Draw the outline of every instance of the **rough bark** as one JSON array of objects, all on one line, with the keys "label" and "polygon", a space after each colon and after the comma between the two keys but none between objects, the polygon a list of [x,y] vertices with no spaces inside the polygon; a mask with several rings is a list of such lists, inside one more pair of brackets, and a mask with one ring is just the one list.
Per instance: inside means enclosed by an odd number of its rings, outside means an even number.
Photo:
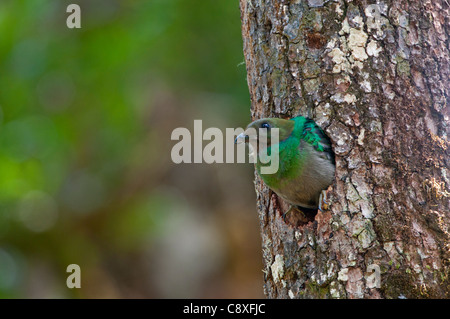
[{"label": "rough bark", "polygon": [[[336,179],[327,192],[328,209],[313,216],[308,223],[298,224],[283,221],[281,216],[285,204],[256,177],[257,207],[260,219],[264,265],[265,294],[272,298],[448,298],[450,290],[449,270],[450,266],[450,180],[448,135],[450,131],[449,91],[450,87],[449,50],[450,12],[448,0],[405,1],[399,0],[373,1],[282,0],[241,0],[240,4],[245,57],[253,118],[307,116],[313,118],[331,138],[336,156]],[[378,266],[382,278],[379,286],[373,277]]]}]

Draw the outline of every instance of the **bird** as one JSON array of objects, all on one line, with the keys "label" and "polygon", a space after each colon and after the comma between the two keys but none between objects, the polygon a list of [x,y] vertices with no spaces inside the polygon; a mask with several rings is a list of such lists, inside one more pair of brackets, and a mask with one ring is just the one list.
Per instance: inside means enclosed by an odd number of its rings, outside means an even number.
[{"label": "bird", "polygon": [[[244,131],[235,138],[236,145],[243,142],[250,145],[258,155],[255,162],[256,170],[265,184],[273,191],[290,205],[290,209],[283,214],[283,219],[293,209],[302,212],[302,208],[322,210],[321,204],[324,197],[324,192],[333,181],[335,174],[335,158],[330,140],[324,132],[312,119],[300,116],[289,119],[275,118],[265,118],[256,120],[248,125]],[[262,151],[270,153],[274,145],[272,145],[273,129],[279,129],[278,136],[279,165],[277,172],[267,174],[261,169],[264,164],[258,159]]]}]

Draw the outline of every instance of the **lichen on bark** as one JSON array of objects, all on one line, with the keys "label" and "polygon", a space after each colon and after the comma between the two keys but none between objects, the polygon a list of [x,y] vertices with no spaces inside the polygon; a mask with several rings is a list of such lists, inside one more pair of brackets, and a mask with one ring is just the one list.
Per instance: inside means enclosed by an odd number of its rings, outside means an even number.
[{"label": "lichen on bark", "polygon": [[[449,297],[450,220],[449,145],[450,120],[449,99],[450,82],[449,55],[450,11],[447,1],[364,1],[240,0],[244,50],[251,101],[252,118],[311,116],[331,138],[336,156],[336,180],[327,191],[328,209],[315,215],[309,223],[297,224],[284,221],[281,217],[285,204],[256,177],[257,206],[261,225],[266,295],[273,298],[410,298]],[[379,267],[381,282],[375,286],[367,270],[372,264]]]}]

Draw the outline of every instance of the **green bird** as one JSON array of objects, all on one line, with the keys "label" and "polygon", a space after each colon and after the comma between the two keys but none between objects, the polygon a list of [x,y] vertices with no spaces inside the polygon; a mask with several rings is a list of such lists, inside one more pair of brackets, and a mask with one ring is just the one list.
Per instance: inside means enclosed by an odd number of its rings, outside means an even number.
[{"label": "green bird", "polygon": [[[283,217],[296,206],[311,209],[321,209],[322,193],[333,181],[335,174],[335,160],[330,141],[321,128],[311,119],[299,116],[291,119],[267,118],[257,120],[249,124],[244,132],[236,137],[235,143],[249,143],[257,155],[255,165],[258,173],[266,185],[287,202],[291,204],[291,208],[285,213]],[[269,155],[274,147],[272,137],[274,128],[279,129],[278,149],[279,153],[279,163],[278,170],[274,173],[264,174],[261,169],[264,165],[259,159],[262,151]]]}]

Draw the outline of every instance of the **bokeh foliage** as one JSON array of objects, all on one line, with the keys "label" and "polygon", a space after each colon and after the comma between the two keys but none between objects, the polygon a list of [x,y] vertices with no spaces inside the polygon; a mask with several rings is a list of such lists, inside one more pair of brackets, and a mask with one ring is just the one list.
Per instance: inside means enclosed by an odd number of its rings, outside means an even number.
[{"label": "bokeh foliage", "polygon": [[[249,101],[243,60],[238,1],[220,0],[103,0],[89,1],[29,0],[1,0],[0,9],[0,297],[172,297],[243,296],[235,293],[240,288],[230,288],[234,281],[247,285],[245,297],[259,297],[259,242],[251,182],[252,170],[250,166],[234,165],[175,165],[170,162],[171,131],[178,126],[191,128],[193,119],[203,119],[211,126],[243,127],[249,119]],[[72,263],[80,264],[82,271],[82,290],[70,290],[65,286],[66,266]],[[66,6],[72,2],[79,3],[82,11],[82,29],[66,28]],[[165,268],[174,267],[173,272],[193,279],[158,282],[158,278],[173,278],[172,273],[160,274]],[[246,249],[243,254],[255,259],[242,266],[232,251]],[[192,233],[200,234],[187,249],[175,241],[192,238]],[[204,252],[197,264],[186,260],[194,257],[187,253]],[[171,242],[171,231],[185,236]]]}]

